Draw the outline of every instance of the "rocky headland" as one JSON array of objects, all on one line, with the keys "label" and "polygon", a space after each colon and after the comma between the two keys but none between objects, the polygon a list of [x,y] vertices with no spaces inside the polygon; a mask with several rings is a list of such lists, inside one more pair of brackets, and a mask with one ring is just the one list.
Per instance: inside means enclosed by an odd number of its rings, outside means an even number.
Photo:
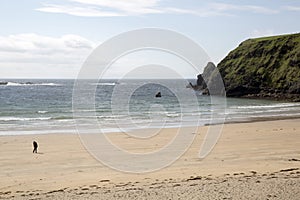
[{"label": "rocky headland", "polygon": [[198,90],[202,90],[204,95],[209,93],[210,88],[214,88],[215,79],[218,78],[218,74],[220,74],[223,80],[227,97],[263,98],[270,99],[296,101],[300,101],[300,33],[296,34],[292,34],[253,39],[249,39],[243,42],[235,49],[228,54],[217,66],[220,73],[216,73],[216,68],[213,63],[208,63],[202,74],[198,75],[197,86],[193,87]]}]

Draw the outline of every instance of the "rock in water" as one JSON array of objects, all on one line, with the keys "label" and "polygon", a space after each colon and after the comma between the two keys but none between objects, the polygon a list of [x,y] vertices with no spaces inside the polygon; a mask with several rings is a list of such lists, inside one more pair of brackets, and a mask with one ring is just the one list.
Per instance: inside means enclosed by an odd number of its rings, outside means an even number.
[{"label": "rock in water", "polygon": [[0,82],[0,85],[7,85],[9,83],[7,82]]}]

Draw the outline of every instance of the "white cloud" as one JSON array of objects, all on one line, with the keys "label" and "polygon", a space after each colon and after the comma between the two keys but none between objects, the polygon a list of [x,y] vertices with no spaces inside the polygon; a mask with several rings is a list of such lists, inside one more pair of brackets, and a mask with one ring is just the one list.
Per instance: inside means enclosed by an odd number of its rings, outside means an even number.
[{"label": "white cloud", "polygon": [[159,0],[126,0],[128,1],[120,0],[70,0],[74,4],[64,5],[46,4],[42,7],[35,10],[44,12],[57,13],[63,13],[76,16],[94,17],[98,17],[102,16],[102,17],[125,16],[132,15],[151,14],[162,13],[163,11],[157,8]]},{"label": "white cloud", "polygon": [[[18,54],[18,56],[23,55],[24,57],[29,56],[34,57],[43,56],[47,56],[49,57],[55,55],[60,55],[62,56],[72,54],[79,54],[79,55],[83,52],[89,52],[95,46],[92,42],[82,37],[75,35],[64,35],[58,38],[45,36],[44,36],[31,33],[27,34],[21,34],[5,36],[0,36],[0,55],[14,55]],[[5,57],[1,56],[0,58],[0,62]]]},{"label": "white cloud", "polygon": [[204,17],[213,16],[227,16],[234,15],[233,11],[239,11],[256,13],[261,14],[275,14],[279,11],[260,6],[250,5],[240,5],[220,3],[210,3],[201,7],[189,9],[185,9],[176,7],[164,7],[160,4],[163,0],[96,0],[69,0],[70,4],[64,5],[48,4],[42,5],[44,6],[35,10],[44,12],[57,13],[62,13],[76,16],[95,17],[130,16],[142,15],[147,14],[187,14],[200,16]]},{"label": "white cloud", "polygon": [[71,0],[71,1],[83,4],[86,4],[98,6],[104,8],[110,9],[114,9],[118,11],[120,11],[127,14],[149,14],[158,13],[162,12],[157,8],[160,0],[125,0],[127,1],[121,0]]},{"label": "white cloud", "polygon": [[[19,77],[23,74],[32,74],[33,77],[39,69],[43,69],[46,65],[48,70],[42,70],[39,75],[40,78],[42,73],[46,76],[54,70],[56,75],[60,75],[59,71],[68,71],[68,68],[79,68],[83,62],[93,49],[95,45],[94,43],[84,38],[77,35],[64,35],[60,37],[50,37],[30,33],[26,34],[21,34],[5,36],[0,36],[0,62],[1,76],[11,77],[12,74]],[[74,74],[74,71],[70,73]]]},{"label": "white cloud", "polygon": [[237,15],[236,12],[246,12],[262,14],[277,14],[279,11],[260,6],[250,5],[237,5],[233,4],[217,3],[211,3],[200,8],[192,10],[182,10],[174,8],[168,9],[165,10],[168,11],[174,11],[174,13],[190,14],[199,16],[203,17],[218,16],[233,16]]},{"label": "white cloud", "polygon": [[282,8],[289,11],[293,11],[298,12],[300,11],[300,6],[285,6]]},{"label": "white cloud", "polygon": [[275,14],[279,12],[279,11],[264,7],[260,6],[252,5],[237,5],[233,4],[217,3],[213,3],[211,4],[210,5],[210,9],[213,11],[220,13],[225,13],[231,11],[242,11],[255,13],[266,14]]},{"label": "white cloud", "polygon": [[112,12],[104,11],[98,8],[92,7],[81,7],[66,5],[59,5],[45,4],[44,7],[36,9],[36,10],[44,12],[53,13],[60,13],[67,14],[75,16],[88,17],[108,17],[119,16],[123,16],[125,15],[117,12]]},{"label": "white cloud", "polygon": [[[21,34],[5,36],[0,36],[0,78],[76,78],[77,75],[83,63],[92,52],[95,46],[94,43],[84,38],[77,35],[64,35],[60,37],[52,37],[30,33],[25,34]],[[141,66],[156,63],[176,69],[185,77],[192,77],[198,72],[187,63],[183,60],[171,54],[165,52],[159,51],[143,50],[145,51],[137,51],[121,57],[113,63],[105,72],[104,76],[108,78],[112,77],[117,78],[122,76],[128,72],[131,77],[142,77],[146,75],[134,74],[134,68]],[[157,77],[158,72],[149,67],[150,71],[146,73],[147,77]],[[159,74],[165,77],[170,77],[173,75],[159,71]],[[101,65],[101,55],[97,61]]]}]

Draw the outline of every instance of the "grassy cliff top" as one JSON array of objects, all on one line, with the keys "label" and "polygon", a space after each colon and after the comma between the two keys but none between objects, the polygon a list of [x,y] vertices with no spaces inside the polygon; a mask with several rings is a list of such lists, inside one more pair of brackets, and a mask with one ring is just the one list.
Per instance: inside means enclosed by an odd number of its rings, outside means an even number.
[{"label": "grassy cliff top", "polygon": [[263,91],[271,91],[283,93],[294,93],[299,94],[300,88],[300,33],[292,34],[259,38],[253,39],[249,39],[241,43],[237,48],[232,51],[219,63],[218,68],[223,78],[225,84],[226,90],[229,95],[232,90],[236,91],[238,87],[243,89],[243,95],[247,94],[259,93]]}]

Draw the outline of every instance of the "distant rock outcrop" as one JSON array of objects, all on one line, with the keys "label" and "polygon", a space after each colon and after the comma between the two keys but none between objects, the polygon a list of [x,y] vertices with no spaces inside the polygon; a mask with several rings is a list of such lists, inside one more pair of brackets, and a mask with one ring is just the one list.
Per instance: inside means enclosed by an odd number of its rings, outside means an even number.
[{"label": "distant rock outcrop", "polygon": [[210,61],[204,69],[203,73],[198,75],[197,78],[197,90],[201,90],[205,96],[210,94],[213,95],[224,95],[225,93],[224,87],[221,75],[220,75],[216,66],[211,62]]},{"label": "distant rock outcrop", "polygon": [[[260,38],[247,40],[241,43],[237,48],[232,51],[219,63],[217,67],[223,79],[227,96],[232,97],[266,98],[283,100],[300,101],[300,34],[289,34],[291,35],[286,35]],[[212,65],[214,64],[208,64],[200,78],[198,75],[198,80],[199,90],[206,85],[202,84],[204,79],[206,84],[213,84],[215,74]]]}]

